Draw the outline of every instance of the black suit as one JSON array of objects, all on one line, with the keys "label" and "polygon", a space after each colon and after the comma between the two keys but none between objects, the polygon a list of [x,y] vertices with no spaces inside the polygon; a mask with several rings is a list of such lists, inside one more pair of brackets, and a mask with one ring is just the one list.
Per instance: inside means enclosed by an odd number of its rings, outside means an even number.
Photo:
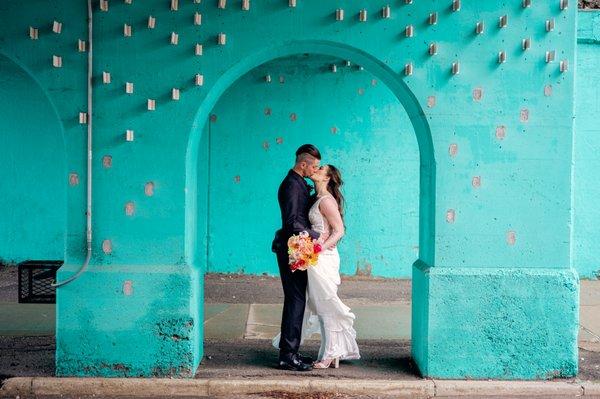
[{"label": "black suit", "polygon": [[281,212],[282,228],[277,231],[271,249],[276,253],[284,294],[284,303],[281,327],[281,337],[279,346],[281,355],[297,353],[300,345],[303,318],[306,300],[307,272],[298,270],[293,273],[290,271],[287,242],[290,237],[303,231],[307,231],[311,237],[317,239],[320,234],[310,229],[308,215],[310,196],[309,187],[304,178],[291,169],[280,185],[278,192],[278,200]]}]

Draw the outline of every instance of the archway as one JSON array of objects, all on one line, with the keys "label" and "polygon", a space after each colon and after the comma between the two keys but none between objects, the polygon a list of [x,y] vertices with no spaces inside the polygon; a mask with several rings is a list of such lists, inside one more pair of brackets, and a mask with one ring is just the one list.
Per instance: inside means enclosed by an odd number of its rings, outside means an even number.
[{"label": "archway", "polygon": [[[63,260],[65,251],[67,202],[66,195],[66,154],[63,128],[59,115],[48,95],[28,70],[14,60],[0,53],[0,68],[3,72],[1,78],[0,97],[4,106],[0,110],[0,122],[2,133],[0,140],[1,157],[14,167],[3,168],[0,174],[0,187],[5,195],[3,199],[6,205],[2,207],[0,230],[2,237],[6,238],[0,245],[0,262],[14,263],[29,259]],[[24,140],[29,144],[24,146]]]},{"label": "archway", "polygon": [[[198,226],[196,214],[206,214],[206,204],[198,205],[198,187],[202,182],[198,182],[198,170],[200,139],[209,114],[223,93],[242,76],[253,69],[271,60],[304,53],[331,56],[348,60],[363,67],[381,81],[398,99],[408,116],[415,132],[420,155],[419,200],[419,257],[415,264],[432,266],[434,255],[434,244],[433,240],[435,228],[434,214],[435,196],[435,163],[432,139],[428,122],[416,98],[398,74],[394,72],[382,62],[364,52],[341,43],[317,41],[294,42],[257,52],[241,61],[220,77],[206,97],[196,114],[188,143],[186,157],[186,233],[186,243],[185,250],[187,263],[194,266],[193,276],[196,308],[197,315],[202,314],[203,293],[202,286],[202,276],[206,262],[206,251],[198,251],[198,242],[206,243],[206,226]],[[198,342],[203,342],[203,330],[197,328]],[[208,186],[202,189],[208,191]]]}]

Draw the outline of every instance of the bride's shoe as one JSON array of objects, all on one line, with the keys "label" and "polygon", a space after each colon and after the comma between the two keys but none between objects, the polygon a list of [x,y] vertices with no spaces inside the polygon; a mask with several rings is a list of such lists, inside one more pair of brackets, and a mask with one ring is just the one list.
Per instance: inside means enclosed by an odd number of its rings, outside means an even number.
[{"label": "bride's shoe", "polygon": [[334,359],[322,360],[313,364],[313,368],[318,369],[326,369],[330,367],[335,368],[339,368],[339,358],[332,358]]}]

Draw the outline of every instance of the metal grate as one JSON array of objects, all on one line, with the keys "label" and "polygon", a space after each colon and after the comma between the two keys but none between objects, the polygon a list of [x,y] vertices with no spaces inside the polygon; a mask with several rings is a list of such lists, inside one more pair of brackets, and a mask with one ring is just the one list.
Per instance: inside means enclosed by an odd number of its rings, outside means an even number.
[{"label": "metal grate", "polygon": [[55,288],[50,285],[56,278],[56,272],[64,262],[62,261],[32,260],[19,263],[18,268],[19,303],[56,303],[56,293]]}]

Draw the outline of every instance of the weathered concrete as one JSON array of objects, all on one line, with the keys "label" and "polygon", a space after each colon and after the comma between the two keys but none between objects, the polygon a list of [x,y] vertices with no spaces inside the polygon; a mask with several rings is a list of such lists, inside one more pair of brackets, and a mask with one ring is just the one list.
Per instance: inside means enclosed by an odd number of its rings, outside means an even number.
[{"label": "weathered concrete", "polygon": [[[429,376],[449,379],[458,377],[508,379],[545,379],[576,376],[578,363],[577,350],[579,287],[577,274],[574,270],[530,269],[415,268],[413,289],[418,289],[424,285],[430,294],[413,298],[415,308],[427,312],[427,317],[413,322],[413,355],[423,373]],[[423,353],[419,350],[424,344],[428,349]],[[486,367],[472,360],[481,359]]]}]

